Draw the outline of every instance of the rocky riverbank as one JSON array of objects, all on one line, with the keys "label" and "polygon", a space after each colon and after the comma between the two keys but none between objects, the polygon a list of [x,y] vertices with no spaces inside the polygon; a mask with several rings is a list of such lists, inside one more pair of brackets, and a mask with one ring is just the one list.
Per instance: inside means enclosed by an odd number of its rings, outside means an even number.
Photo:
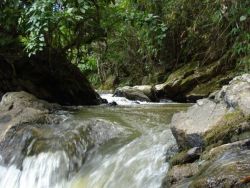
[{"label": "rocky riverbank", "polygon": [[172,157],[170,161],[170,168],[163,183],[163,187],[207,187],[211,188],[226,187],[249,187],[250,167],[250,90],[250,75],[246,74],[235,78],[227,85],[220,90],[210,95],[209,98],[198,100],[196,104],[188,109],[187,112],[181,112],[174,115],[171,124],[171,129],[179,148],[179,153]]},{"label": "rocky riverbank", "polygon": [[195,102],[200,99],[207,97],[212,93],[220,89],[224,85],[228,84],[235,76],[237,71],[232,70],[233,67],[228,67],[223,58],[216,62],[209,64],[201,65],[197,62],[189,63],[180,67],[172,72],[167,78],[165,82],[160,84],[143,85],[119,87],[115,90],[114,95],[121,97],[125,97],[130,100],[147,101],[156,102],[162,99],[166,99],[179,102]]}]

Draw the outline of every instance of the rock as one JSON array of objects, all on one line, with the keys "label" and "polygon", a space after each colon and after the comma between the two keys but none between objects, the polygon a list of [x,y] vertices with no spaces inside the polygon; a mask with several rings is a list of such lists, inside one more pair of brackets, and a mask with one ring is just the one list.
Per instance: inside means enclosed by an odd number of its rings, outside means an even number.
[{"label": "rock", "polygon": [[207,97],[211,94],[217,90],[221,89],[222,85],[226,84],[232,79],[232,75],[231,77],[229,73],[229,76],[221,75],[219,75],[215,77],[210,80],[206,81],[207,82],[197,84],[192,90],[185,94],[186,101],[189,102],[194,102],[200,99]]},{"label": "rock", "polygon": [[195,62],[185,65],[181,67],[169,75],[169,76],[165,83],[159,84],[155,86],[156,94],[158,98],[168,98],[175,101],[184,102],[194,102],[199,99],[209,96],[209,94],[219,89],[226,84],[234,77],[234,73],[229,72],[225,74],[220,71],[224,66],[223,61],[219,61],[214,63],[206,65],[199,65],[199,63]]},{"label": "rock", "polygon": [[206,187],[216,188],[219,187],[249,187],[248,181],[245,181],[246,178],[249,177],[250,167],[250,162],[249,164],[250,156],[250,140],[248,139],[220,146],[211,150],[204,158],[209,159],[208,161],[203,163],[200,167],[200,173],[192,178],[190,185],[191,188]]},{"label": "rock", "polygon": [[119,88],[116,89],[114,93],[114,96],[120,97],[124,97],[130,100],[134,100],[150,102],[151,101],[149,97],[145,93],[149,92],[148,91],[147,89],[144,94],[144,90],[138,88],[126,86],[125,87]]},{"label": "rock", "polygon": [[95,92],[86,78],[82,74],[75,65],[67,61],[68,60],[58,53],[52,52],[52,58],[49,62],[47,52],[41,52],[36,55],[29,58],[27,57],[20,57],[15,59],[12,63],[8,63],[4,57],[0,56],[0,93],[3,93],[17,91],[26,91],[41,99],[51,102],[58,103],[62,105],[91,105],[100,103],[100,99],[99,95]]},{"label": "rock", "polygon": [[229,85],[224,86],[217,94],[215,97],[215,100],[219,101],[223,100],[227,105],[229,109],[231,107],[234,108],[239,108],[245,115],[249,115],[250,113],[250,74],[244,74],[244,75],[234,78],[229,84]]},{"label": "rock", "polygon": [[[172,187],[188,187],[192,188],[207,187],[211,188],[224,187],[249,187],[250,157],[250,116],[249,112],[250,82],[250,74],[245,74],[234,79],[220,90],[213,93],[206,99],[198,100],[196,104],[188,109],[187,112],[182,112],[174,115],[171,124],[171,129],[177,141],[179,148],[183,151],[175,155],[170,161],[172,168],[170,169],[165,182]],[[183,165],[190,165],[199,163],[199,167],[197,173],[192,174],[188,179],[189,173],[184,170],[182,177],[181,174]],[[192,163],[188,160],[188,154],[195,154],[198,150],[199,161]],[[193,148],[188,151],[184,150],[196,146],[202,147],[203,151]]]},{"label": "rock", "polygon": [[190,164],[186,164],[173,166],[173,168],[171,168],[167,174],[166,178],[163,181],[162,188],[165,188],[172,187],[177,183],[187,178],[191,177],[195,175],[199,172],[198,167],[199,167],[198,163],[188,163]]},{"label": "rock", "polygon": [[182,164],[191,163],[197,160],[200,156],[202,152],[202,148],[197,147],[193,147],[195,148],[192,148],[186,151],[181,151],[183,152],[178,153],[174,156],[171,158],[169,162],[171,166],[179,165]]},{"label": "rock", "polygon": [[250,166],[249,160],[250,158],[250,140],[248,139],[222,145],[214,148],[209,151],[203,153],[202,160],[198,162],[179,165],[177,165],[170,169],[166,177],[163,182],[162,187],[177,187],[175,188],[184,187],[196,188],[205,187],[213,188],[222,187],[249,187],[249,180],[248,182]]},{"label": "rock", "polygon": [[114,100],[113,102],[106,104],[109,106],[117,106],[118,105]]},{"label": "rock", "polygon": [[120,126],[113,123],[102,120],[87,120],[77,119],[69,113],[61,110],[64,108],[56,104],[51,104],[45,101],[41,100],[26,92],[15,92],[5,94],[0,104],[0,141],[1,165],[10,165],[15,164],[18,168],[22,168],[22,163],[25,157],[37,155],[42,152],[49,152],[64,151],[69,159],[70,170],[69,174],[78,170],[84,161],[89,150],[94,147],[103,144],[112,139],[118,137],[123,130]]},{"label": "rock", "polygon": [[121,133],[124,129],[119,126],[120,125],[110,123],[110,122],[103,120],[93,120],[88,124],[87,133],[89,136],[89,138],[93,144],[94,145],[100,145],[116,137],[121,134]]},{"label": "rock", "polygon": [[101,104],[108,104],[108,100],[106,99],[101,98]]},{"label": "rock", "polygon": [[18,92],[6,93],[3,97],[0,103],[0,128],[1,132],[0,136],[0,140],[5,137],[6,132],[10,129],[16,126],[18,126],[27,123],[45,123],[49,122],[50,117],[49,114],[59,109],[60,107],[59,105],[55,104],[51,104],[45,101],[39,100],[37,98],[30,94],[22,91],[23,92]]},{"label": "rock", "polygon": [[173,103],[173,101],[169,99],[160,99],[160,101],[158,102],[163,103]]},{"label": "rock", "polygon": [[[215,94],[214,99],[211,98],[207,99],[198,100],[197,103],[188,109],[187,112],[181,112],[174,115],[171,122],[171,128],[172,132],[175,137],[177,142],[181,150],[186,149],[194,147],[203,147],[205,142],[205,132],[206,136],[211,133],[212,137],[222,134],[221,139],[227,134],[236,130],[234,124],[240,125],[242,123],[248,121],[248,118],[250,106],[250,84],[249,79],[250,75],[242,75],[244,76],[237,77],[228,85],[223,87],[220,91]],[[211,130],[218,130],[219,134]],[[242,111],[244,114],[240,115]]]},{"label": "rock", "polygon": [[228,151],[245,150],[249,150],[250,148],[250,140],[249,138],[247,139],[242,139],[242,140],[230,143],[221,145],[213,148],[209,150],[204,153],[203,152],[202,159],[205,160],[213,160],[220,157],[221,156],[226,152]]},{"label": "rock", "polygon": [[27,142],[33,138],[33,132],[35,135],[36,129],[32,125],[38,125],[55,123],[56,124],[59,120],[59,118],[50,114],[61,108],[56,104],[51,104],[45,101],[40,100],[30,94],[26,92],[13,92],[11,93],[7,93],[4,95],[0,104],[0,151],[2,158],[5,163],[10,163],[8,162],[16,163],[24,158],[24,150],[27,146]]},{"label": "rock", "polygon": [[145,94],[150,100],[155,102],[156,101],[158,100],[155,93],[155,88],[153,86],[149,85],[141,85],[137,86],[134,86],[133,88],[143,92],[143,94]]},{"label": "rock", "polygon": [[245,117],[243,113],[240,111],[236,111],[231,113],[226,114],[220,122],[212,129],[208,131],[204,134],[205,147],[214,147],[219,145],[237,141],[243,139],[248,138],[250,135],[250,121],[249,117]]},{"label": "rock", "polygon": [[214,127],[228,111],[227,107],[223,104],[218,104],[208,99],[200,100],[193,106],[188,109],[187,112],[181,112],[174,115],[171,122],[171,130],[177,142],[180,149],[186,149],[194,147],[202,147],[204,143],[203,136],[206,132]]}]

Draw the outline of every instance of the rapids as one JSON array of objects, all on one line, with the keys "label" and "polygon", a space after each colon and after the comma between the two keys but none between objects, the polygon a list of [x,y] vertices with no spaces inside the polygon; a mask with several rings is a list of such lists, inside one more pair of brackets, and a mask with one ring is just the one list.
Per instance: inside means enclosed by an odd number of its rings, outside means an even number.
[{"label": "rapids", "polygon": [[[75,173],[69,173],[71,159],[63,150],[52,152],[41,153],[31,156],[26,156],[22,163],[21,167],[13,165],[0,165],[0,188],[118,188],[143,188],[159,188],[168,168],[167,158],[177,151],[177,147],[168,125],[173,114],[178,111],[187,109],[188,104],[160,103],[139,104],[124,98],[115,98],[108,95],[103,95],[109,102],[116,101],[119,106],[113,107],[106,106],[86,107],[78,107],[78,110],[70,114],[70,117],[65,117],[64,124],[67,124],[69,118],[74,119],[74,123],[69,127],[75,126],[83,121],[94,119],[99,119],[107,121],[122,128],[122,132],[118,138],[112,139],[104,144],[92,148],[88,153],[84,163],[79,158],[80,167]],[[11,160],[15,156],[9,156]],[[76,131],[72,127],[72,132]],[[65,133],[61,130],[60,134]],[[66,113],[62,113],[64,117]]]}]

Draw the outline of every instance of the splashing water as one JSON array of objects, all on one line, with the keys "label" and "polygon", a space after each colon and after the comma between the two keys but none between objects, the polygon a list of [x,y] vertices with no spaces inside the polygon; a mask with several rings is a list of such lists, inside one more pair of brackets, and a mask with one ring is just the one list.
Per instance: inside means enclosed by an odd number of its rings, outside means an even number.
[{"label": "splashing water", "polygon": [[[168,104],[162,105],[131,105],[132,102],[120,97],[118,105],[122,103],[131,106],[115,107],[103,107],[105,106],[82,108],[74,114],[74,122],[80,122],[98,118],[112,123],[112,124],[121,126],[125,129],[120,136],[107,142],[106,144],[96,147],[89,151],[86,160],[79,170],[75,174],[70,174],[70,162],[71,158],[63,151],[47,152],[32,156],[26,156],[22,163],[21,168],[14,165],[7,166],[0,166],[0,187],[3,188],[118,188],[142,188],[140,187],[155,188],[160,187],[162,180],[165,175],[169,165],[166,161],[166,154],[171,155],[176,149],[176,144],[174,139],[168,126],[173,113],[181,110],[185,110],[187,105]],[[68,127],[74,126],[73,124]],[[117,100],[117,98],[111,100]]]}]

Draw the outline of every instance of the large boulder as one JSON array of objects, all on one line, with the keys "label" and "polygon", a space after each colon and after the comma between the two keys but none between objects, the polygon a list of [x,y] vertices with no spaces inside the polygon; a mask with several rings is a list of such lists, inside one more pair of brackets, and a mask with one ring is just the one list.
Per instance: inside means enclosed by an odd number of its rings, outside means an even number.
[{"label": "large boulder", "polygon": [[29,156],[34,156],[44,152],[52,152],[63,151],[69,160],[69,173],[72,173],[78,170],[84,161],[89,150],[93,147],[98,146],[114,138],[118,137],[123,130],[119,125],[101,119],[85,120],[75,118],[73,114],[67,112],[64,107],[41,100],[26,92],[12,92],[4,95],[0,104],[0,155],[1,153],[0,165],[11,165],[13,164],[22,169],[22,165],[25,158]]},{"label": "large boulder", "polygon": [[233,125],[235,124],[239,125],[247,120],[250,113],[250,75],[246,74],[245,75],[237,77],[230,82],[229,85],[225,86],[218,92],[214,96],[209,99],[198,100],[196,104],[191,107],[185,112],[181,112],[174,115],[172,119],[171,125],[171,129],[176,139],[180,149],[185,149],[195,147],[202,147],[210,137],[212,137],[217,134],[216,131],[226,128],[224,131],[231,131],[227,127],[232,127],[232,131],[237,127]]},{"label": "large boulder", "polygon": [[223,117],[228,111],[227,107],[222,103],[216,103],[208,99],[200,100],[193,106],[188,109],[187,112],[181,112],[174,115],[171,122],[171,130],[176,139],[177,142],[180,149],[186,149],[194,147],[202,147],[204,143],[203,136],[205,132],[213,128]]},{"label": "large boulder", "polygon": [[[228,85],[224,86],[221,90],[214,93],[207,99],[198,100],[196,104],[188,109],[187,112],[181,112],[173,116],[171,124],[171,129],[176,139],[180,150],[183,150],[169,160],[171,167],[166,176],[163,183],[163,187],[188,187],[192,188],[205,187],[213,188],[222,187],[249,187],[250,177],[249,178],[250,140],[250,115],[249,111],[250,105],[250,74],[245,74],[234,79]],[[190,153],[194,154],[194,158],[190,158]],[[190,150],[186,150],[191,147],[195,147]],[[203,149],[198,151],[197,147]]]},{"label": "large boulder", "polygon": [[241,188],[245,188],[249,187],[250,179],[249,175],[250,167],[250,140],[248,139],[222,145],[214,148],[204,153],[200,161],[198,162],[185,164],[181,165],[177,165],[170,169],[163,183],[162,188],[169,187],[177,188],[181,187],[198,188],[202,187],[207,188],[221,188],[226,187]]},{"label": "large boulder", "polygon": [[223,60],[207,65],[201,65],[196,62],[190,63],[182,66],[169,75],[168,79],[162,84],[155,85],[155,90],[158,98],[168,98],[175,101],[186,102],[193,102],[199,99],[207,97],[211,93],[219,89],[224,85],[228,83],[235,75],[234,75],[233,71],[225,72],[225,64]]},{"label": "large boulder", "polygon": [[229,85],[224,86],[215,96],[215,100],[218,101],[222,100],[222,101],[226,103],[227,107],[231,107],[235,109],[235,108],[239,108],[245,115],[249,115],[250,113],[250,76],[249,74],[245,74],[241,76],[239,76],[237,77],[232,80]]},{"label": "large boulder", "polygon": [[100,99],[99,95],[95,92],[86,78],[82,74],[76,66],[67,61],[62,54],[51,52],[51,59],[48,58],[48,54],[45,52],[41,52],[36,55],[29,58],[23,56],[13,59],[0,56],[0,97],[7,92],[20,91],[24,90],[32,94],[41,99],[46,100],[50,102],[55,102],[64,105],[91,105],[100,103]]},{"label": "large boulder", "polygon": [[43,125],[58,122],[59,118],[51,114],[60,108],[60,106],[55,104],[49,104],[48,102],[44,101],[38,99],[32,95],[26,92],[13,92],[11,93],[6,93],[3,97],[0,104],[0,131],[1,129],[0,138],[0,151],[3,162],[7,163],[11,162],[16,163],[24,158],[23,152],[27,149],[27,142],[30,142],[33,136],[38,131],[35,131],[39,129],[34,128],[34,125]]},{"label": "large boulder", "polygon": [[123,97],[124,97],[130,100],[147,101],[145,102],[155,101],[157,100],[155,95],[154,88],[153,86],[149,85],[143,85],[139,86],[133,86],[135,87],[126,86],[117,88],[114,93],[114,96]]}]

